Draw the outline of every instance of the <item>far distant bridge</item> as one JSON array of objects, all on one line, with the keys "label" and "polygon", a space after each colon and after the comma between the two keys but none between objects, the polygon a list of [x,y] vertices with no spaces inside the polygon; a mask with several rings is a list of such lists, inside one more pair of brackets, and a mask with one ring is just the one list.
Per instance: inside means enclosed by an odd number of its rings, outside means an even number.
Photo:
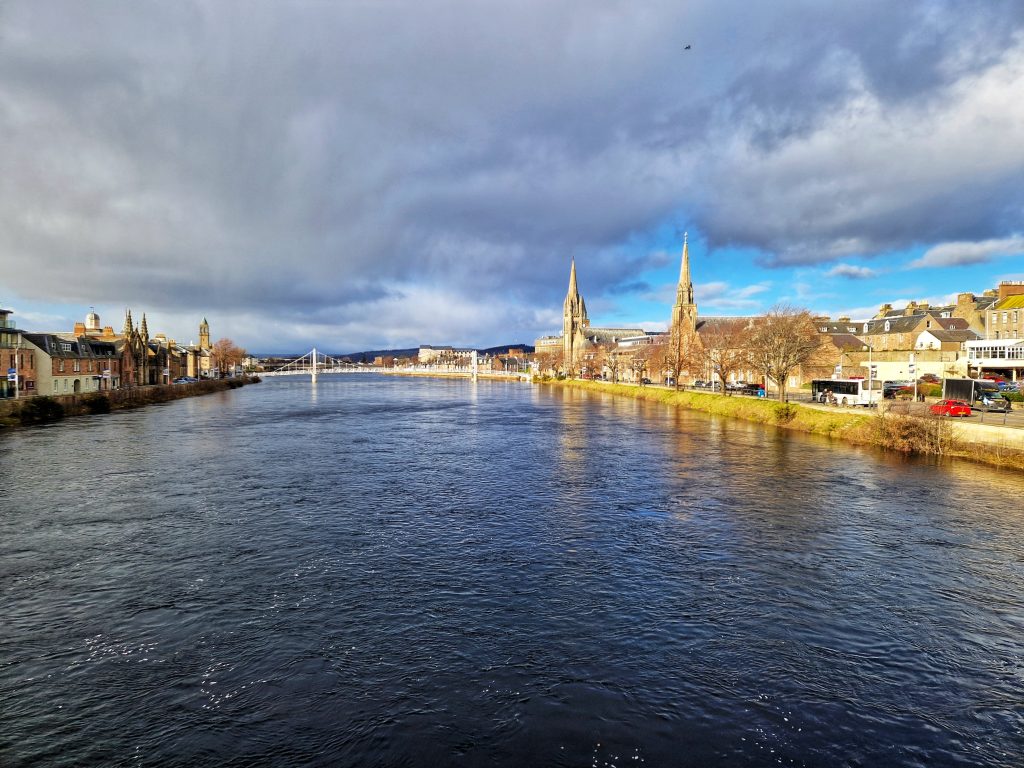
[{"label": "far distant bridge", "polygon": [[319,352],[314,348],[308,353],[274,370],[259,374],[264,376],[310,375],[314,383],[318,375],[329,373],[344,373],[371,372],[371,370],[361,366],[339,360]]},{"label": "far distant bridge", "polygon": [[[434,375],[470,376],[475,381],[480,373],[476,352],[471,353],[471,364],[467,366],[412,366],[400,369],[385,369],[369,367],[339,360],[319,352],[314,348],[308,353],[273,370],[258,374],[262,376],[278,376],[309,375],[315,384],[319,374],[348,373],[383,373],[412,374],[423,373]],[[485,376],[492,378],[500,378],[530,380],[530,373],[525,371],[486,371]]]}]

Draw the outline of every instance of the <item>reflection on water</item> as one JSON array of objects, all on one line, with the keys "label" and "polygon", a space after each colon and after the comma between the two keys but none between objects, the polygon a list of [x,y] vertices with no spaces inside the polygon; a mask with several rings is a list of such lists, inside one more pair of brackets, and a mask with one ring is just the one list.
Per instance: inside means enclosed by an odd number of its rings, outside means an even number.
[{"label": "reflection on water", "polygon": [[634,400],[513,383],[323,375],[318,382],[278,379],[255,387],[0,436],[0,595],[0,764],[625,765],[1016,765],[1024,749],[1024,574],[1020,476],[983,467],[913,459]]}]

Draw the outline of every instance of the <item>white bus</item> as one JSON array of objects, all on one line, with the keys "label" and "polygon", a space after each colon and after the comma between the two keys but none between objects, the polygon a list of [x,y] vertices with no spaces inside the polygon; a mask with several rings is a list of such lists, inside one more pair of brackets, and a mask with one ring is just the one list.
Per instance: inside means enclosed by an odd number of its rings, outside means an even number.
[{"label": "white bus", "polygon": [[825,379],[811,381],[812,399],[817,402],[826,403],[833,403],[840,406],[876,406],[883,396],[883,384],[881,380],[875,379]]}]

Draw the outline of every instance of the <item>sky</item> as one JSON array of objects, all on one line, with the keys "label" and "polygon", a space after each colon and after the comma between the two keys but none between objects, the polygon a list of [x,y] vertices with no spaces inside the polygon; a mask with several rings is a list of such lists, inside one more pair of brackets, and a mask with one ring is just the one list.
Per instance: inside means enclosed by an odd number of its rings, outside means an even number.
[{"label": "sky", "polygon": [[0,0],[0,303],[28,331],[68,330],[92,308],[119,331],[126,308],[178,342],[197,341],[200,320],[251,351],[360,350],[438,344],[485,347],[559,332],[571,258],[594,325],[666,326],[675,291],[683,233],[688,232],[697,306],[703,315],[750,315],[783,303],[834,316],[868,317],[883,303],[936,302],[1024,277],[1024,4],[1018,0],[863,0],[838,4],[812,0],[647,0],[474,0]]}]

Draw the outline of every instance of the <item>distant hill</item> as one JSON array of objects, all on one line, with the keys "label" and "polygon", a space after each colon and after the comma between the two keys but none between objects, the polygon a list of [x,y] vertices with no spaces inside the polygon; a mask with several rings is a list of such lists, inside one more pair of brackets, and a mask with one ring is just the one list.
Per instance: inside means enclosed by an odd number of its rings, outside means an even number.
[{"label": "distant hill", "polygon": [[[338,359],[347,358],[355,362],[365,361],[371,363],[377,357],[390,357],[399,358],[416,356],[419,348],[413,348],[376,350],[369,350],[339,354],[331,352],[326,353],[331,357]],[[520,349],[527,353],[534,353],[534,346],[527,344],[505,344],[477,350],[480,354],[495,355],[506,355],[509,349]],[[263,359],[270,358],[292,359],[301,356],[294,353],[255,353],[256,357]],[[323,350],[318,350],[323,354]]]}]

